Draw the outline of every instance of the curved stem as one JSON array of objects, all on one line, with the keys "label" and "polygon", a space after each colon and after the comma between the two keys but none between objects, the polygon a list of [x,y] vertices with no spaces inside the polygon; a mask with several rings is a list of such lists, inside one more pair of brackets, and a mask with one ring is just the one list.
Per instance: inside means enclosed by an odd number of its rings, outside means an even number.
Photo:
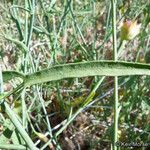
[{"label": "curved stem", "polygon": [[118,53],[118,60],[120,58],[123,53],[122,54],[124,47],[125,49],[125,44],[128,42],[124,40],[122,41],[120,41],[120,43],[118,47],[118,51],[117,49]]}]

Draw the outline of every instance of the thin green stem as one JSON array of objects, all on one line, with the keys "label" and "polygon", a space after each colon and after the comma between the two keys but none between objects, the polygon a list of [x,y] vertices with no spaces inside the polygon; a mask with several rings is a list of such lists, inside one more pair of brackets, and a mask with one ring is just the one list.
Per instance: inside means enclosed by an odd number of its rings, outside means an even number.
[{"label": "thin green stem", "polygon": [[16,26],[18,30],[19,36],[19,40],[22,41],[24,40],[23,33],[22,31],[20,19],[18,15],[18,11],[17,13],[15,6],[14,8],[14,4],[10,9],[10,14],[12,19],[16,24]]},{"label": "thin green stem", "polygon": [[[117,146],[114,144],[117,142],[118,138],[118,118],[119,114],[118,109],[118,76],[115,76],[114,79],[114,85],[115,83],[114,88],[114,131],[113,146],[113,150],[117,150]],[[117,39],[116,24],[116,5],[117,1],[115,0],[111,0],[112,4],[112,15],[113,13],[112,20],[112,25],[113,29],[112,27],[113,37],[113,47],[114,61],[117,61]]]},{"label": "thin green stem", "polygon": [[[36,88],[39,98],[41,104],[43,109],[43,111],[46,117],[47,125],[48,130],[51,138],[53,138],[53,136],[50,122],[48,116],[45,106],[43,98],[42,98],[40,90],[38,86]],[[53,139],[53,143],[57,145],[57,144],[55,140],[56,139]]]},{"label": "thin green stem", "polygon": [[120,43],[117,49],[118,54],[116,55],[118,55],[118,59],[122,57],[120,56],[122,56],[124,51],[123,51],[127,42],[128,41],[122,40],[124,41],[120,41]]},{"label": "thin green stem", "polygon": [[[25,32],[24,36],[25,40],[24,38],[25,42],[26,46],[27,45],[28,33],[28,19],[29,15],[28,14],[30,13],[26,11],[25,14]],[[25,0],[25,9],[28,9],[28,0]]]},{"label": "thin green stem", "polygon": [[112,25],[113,39],[113,55],[114,61],[117,61],[117,38],[116,25],[116,0],[111,0],[112,2],[112,15],[113,13],[112,20]]},{"label": "thin green stem", "polygon": [[118,140],[118,119],[119,115],[118,106],[118,76],[116,76],[114,77],[115,85],[114,89],[115,93],[115,97],[114,108],[114,138],[113,149],[116,150],[117,150],[117,148],[115,144]]},{"label": "thin green stem", "polygon": [[32,35],[33,27],[34,22],[35,8],[35,0],[32,0],[31,14],[30,24],[28,37],[27,42],[27,46],[29,46]]}]

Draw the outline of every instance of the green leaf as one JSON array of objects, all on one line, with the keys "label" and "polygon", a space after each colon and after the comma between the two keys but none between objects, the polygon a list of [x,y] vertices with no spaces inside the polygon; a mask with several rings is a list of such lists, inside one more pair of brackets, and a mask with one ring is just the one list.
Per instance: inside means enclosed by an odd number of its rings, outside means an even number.
[{"label": "green leaf", "polygon": [[138,75],[150,75],[150,65],[138,63],[121,62],[107,61],[93,61],[89,62],[84,62],[67,64],[55,66],[48,69],[42,70],[32,74],[26,76],[25,79],[25,86],[29,86],[35,84],[47,82],[52,81],[59,80],[67,78],[74,78],[78,77],[78,78],[82,77],[93,76],[119,76]]},{"label": "green leaf", "polygon": [[5,82],[17,77],[24,79],[25,76],[21,73],[14,71],[3,71],[2,73],[4,82]]}]

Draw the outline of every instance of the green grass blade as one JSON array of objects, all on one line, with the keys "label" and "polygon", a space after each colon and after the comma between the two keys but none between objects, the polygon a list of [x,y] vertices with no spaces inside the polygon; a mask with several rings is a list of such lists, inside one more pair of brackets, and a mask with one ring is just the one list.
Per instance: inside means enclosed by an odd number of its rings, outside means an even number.
[{"label": "green grass blade", "polygon": [[25,146],[21,145],[7,144],[0,144],[0,149],[5,149],[18,150],[26,150],[27,148]]},{"label": "green grass blade", "polygon": [[32,74],[26,76],[25,79],[24,84],[25,82],[25,86],[29,86],[35,84],[47,82],[52,81],[59,80],[67,78],[73,78],[78,77],[78,78],[82,77],[93,76],[119,76],[138,75],[150,75],[150,65],[143,64],[139,63],[119,62],[109,61],[92,61],[90,62],[84,62],[68,64],[55,66],[48,69],[42,70]]},{"label": "green grass blade", "polygon": [[22,136],[26,143],[29,147],[29,148],[33,150],[37,150],[37,149],[34,144],[33,142],[23,127],[17,118],[15,113],[12,111],[10,107],[7,103],[8,102],[4,102],[5,110],[10,119],[19,132],[21,136]]}]

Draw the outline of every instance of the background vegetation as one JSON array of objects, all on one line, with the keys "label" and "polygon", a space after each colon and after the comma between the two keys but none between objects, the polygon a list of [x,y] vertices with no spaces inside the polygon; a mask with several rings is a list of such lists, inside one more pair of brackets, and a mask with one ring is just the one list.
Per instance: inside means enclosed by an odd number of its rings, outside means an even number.
[{"label": "background vegetation", "polygon": [[[95,60],[113,60],[112,15],[112,6],[110,0],[56,0],[49,1],[43,0],[36,1],[32,0],[18,1],[20,0],[1,0],[0,5],[0,62],[2,70],[13,70],[27,74],[33,73],[42,69],[48,68],[56,65],[81,62],[87,62]],[[30,149],[35,149],[32,144],[35,143],[36,147],[40,149],[61,149],[65,150],[86,149],[107,149],[112,149],[111,145],[113,140],[113,123],[114,113],[113,109],[114,103],[114,81],[113,77],[102,77],[96,76],[92,77],[74,78],[34,85],[18,92],[14,92],[14,94],[6,98],[9,105],[5,105],[1,104],[0,119],[0,148],[7,149],[24,149],[29,146]],[[118,77],[118,87],[119,107],[120,111],[118,123],[118,141],[129,142],[149,143],[150,139],[150,103],[149,99],[150,93],[150,76],[127,76],[125,77]],[[121,22],[126,19],[133,20],[137,20],[141,27],[140,34],[133,39],[125,43],[117,59],[130,62],[150,63],[150,35],[150,2],[146,0],[117,0],[116,10],[117,12],[117,44],[119,48],[121,42],[120,35],[120,30]],[[7,93],[16,87],[21,81],[21,79],[14,79],[3,84],[4,93]],[[16,115],[15,122],[16,118],[22,126],[16,126],[12,120],[15,111]],[[84,107],[84,103],[86,99],[91,99],[90,103]],[[143,148],[131,147],[129,149],[148,149],[148,147]],[[22,136],[26,136],[26,142]],[[23,130],[18,132],[19,127]],[[119,149],[128,149],[123,147]],[[20,132],[24,134],[20,136]]]}]

